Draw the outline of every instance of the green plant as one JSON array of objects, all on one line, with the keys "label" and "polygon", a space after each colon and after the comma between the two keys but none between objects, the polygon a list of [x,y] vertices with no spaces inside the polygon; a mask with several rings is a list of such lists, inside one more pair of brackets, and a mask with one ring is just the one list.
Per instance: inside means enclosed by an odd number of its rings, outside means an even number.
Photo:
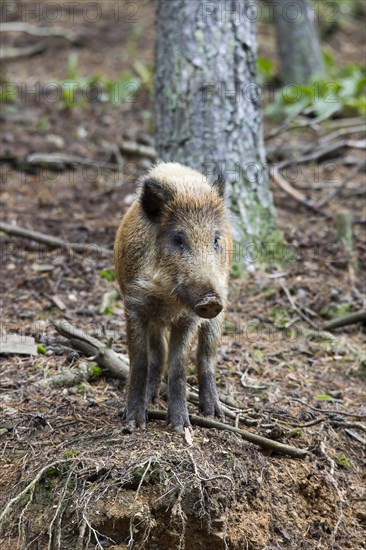
[{"label": "green plant", "polygon": [[340,318],[349,313],[353,310],[350,304],[346,303],[342,304],[341,303],[338,307],[333,305],[334,306],[324,306],[320,311],[320,315],[328,319],[333,319]]},{"label": "green plant", "polygon": [[90,362],[88,366],[89,366],[89,370],[93,378],[96,378],[102,375],[102,368],[95,362]]},{"label": "green plant", "polygon": [[139,61],[136,61],[133,66],[134,70],[140,79],[142,84],[148,91],[151,96],[153,91],[154,77],[154,66],[151,64],[146,64]]},{"label": "green plant", "polygon": [[14,101],[17,99],[18,95],[18,91],[14,84],[13,84],[9,82],[4,82],[0,84],[0,102],[3,103]]},{"label": "green plant", "polygon": [[366,71],[362,65],[350,64],[342,68],[336,67],[333,59],[329,52],[324,51],[324,60],[328,75],[328,79],[314,77],[309,83],[303,85],[292,83],[276,91],[273,103],[268,104],[265,108],[265,114],[275,118],[283,116],[294,116],[301,112],[312,113],[318,116],[330,116],[336,112],[344,116],[361,115],[366,115]]},{"label": "green plant", "polygon": [[162,469],[160,464],[155,458],[150,458],[150,459],[136,467],[133,472],[134,483],[153,483],[160,480],[162,475]]},{"label": "green plant", "polygon": [[333,458],[334,460],[338,466],[344,469],[349,469],[351,466],[351,464],[347,456],[343,454],[339,454],[341,455],[334,455]]},{"label": "green plant", "polygon": [[62,456],[63,459],[73,458],[78,456],[79,452],[78,450],[74,449],[70,450],[67,450],[63,451]]},{"label": "green plant", "polygon": [[100,273],[101,278],[111,282],[116,280],[116,275],[113,269],[105,268]]},{"label": "green plant", "polygon": [[259,84],[262,85],[271,81],[274,76],[274,66],[272,61],[264,57],[258,56],[257,61],[257,79]]}]

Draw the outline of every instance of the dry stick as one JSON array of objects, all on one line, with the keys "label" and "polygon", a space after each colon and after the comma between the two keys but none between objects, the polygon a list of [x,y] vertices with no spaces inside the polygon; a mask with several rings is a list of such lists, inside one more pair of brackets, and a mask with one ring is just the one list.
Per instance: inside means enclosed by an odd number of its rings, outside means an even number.
[{"label": "dry stick", "polygon": [[348,140],[340,140],[319,150],[293,159],[289,159],[281,162],[273,169],[273,179],[287,194],[308,208],[328,219],[332,219],[332,216],[322,211],[319,204],[315,203],[309,199],[301,192],[296,189],[284,178],[280,172],[282,169],[292,164],[304,163],[319,159],[330,153],[335,151],[340,148],[347,146],[353,146],[353,143]]},{"label": "dry stick", "polygon": [[[263,448],[268,449],[297,458],[303,458],[308,454],[306,450],[300,449],[287,445],[278,442],[229,425],[207,418],[194,415],[189,415],[190,420],[192,425],[196,425],[201,427],[221,430],[230,431],[239,435],[244,439]],[[167,413],[164,411],[148,410],[148,418],[155,420],[167,420]]]},{"label": "dry stick", "polygon": [[[53,324],[58,332],[70,339],[71,346],[83,350],[88,354],[97,352],[95,361],[114,377],[126,380],[129,372],[127,357],[116,353],[112,350],[106,347],[93,337],[88,336],[80,330],[74,327],[69,323],[65,321],[55,321]],[[239,434],[245,439],[255,444],[266,448],[270,448],[278,452],[295,457],[302,458],[308,453],[304,450],[301,450],[294,447],[288,446],[226,424],[193,415],[190,415],[191,422],[196,425],[205,427],[231,431]],[[158,419],[166,419],[166,413],[162,411],[148,411],[148,417]],[[197,402],[197,394],[189,391],[187,397],[189,401]]]},{"label": "dry stick", "polygon": [[316,412],[329,415],[329,414],[333,415],[333,414],[351,417],[354,417],[360,419],[366,419],[366,414],[362,414],[352,413],[347,412],[334,409],[322,409],[310,405],[297,398],[293,397],[291,399]]},{"label": "dry stick", "polygon": [[[313,161],[321,158],[339,149],[344,147],[349,146],[349,140],[339,140],[326,146],[322,148],[298,157],[291,159],[287,159],[279,163],[278,168],[280,170],[289,165],[295,163],[304,163]],[[312,144],[311,149],[315,148]]]},{"label": "dry stick", "polygon": [[366,310],[360,310],[362,311],[355,312],[337,319],[332,320],[324,324],[324,328],[328,330],[360,322],[366,322]]},{"label": "dry stick", "polygon": [[299,314],[302,319],[309,323],[313,328],[317,328],[319,326],[311,320],[308,316],[304,314],[300,307],[298,306],[297,305],[295,301],[291,295],[288,289],[284,283],[281,279],[279,279],[279,283],[293,309]]},{"label": "dry stick", "polygon": [[327,123],[325,127],[330,128],[353,127],[358,125],[364,123],[364,118],[365,117],[362,116],[358,117],[353,117],[338,119],[332,120],[328,122]]},{"label": "dry stick", "polygon": [[346,178],[337,186],[335,190],[334,190],[326,196],[320,201],[318,202],[318,206],[321,208],[329,202],[329,201],[334,199],[345,187],[353,178],[356,175],[364,169],[366,165],[366,161],[363,161],[354,168],[347,178]]},{"label": "dry stick", "polygon": [[333,218],[327,214],[319,209],[318,205],[309,199],[301,192],[296,189],[282,176],[280,172],[279,167],[275,167],[272,175],[273,179],[277,185],[290,196],[297,201],[306,207],[315,212],[329,219]]},{"label": "dry stick", "polygon": [[89,252],[87,253],[96,252],[105,255],[112,255],[113,251],[95,244],[79,243],[72,243],[64,241],[60,238],[51,236],[46,234],[0,222],[0,230],[11,236],[15,236],[24,238],[45,244],[55,248],[59,248],[73,250],[76,252]]},{"label": "dry stick", "polygon": [[366,130],[366,124],[362,124],[356,126],[340,129],[324,136],[320,138],[319,143],[322,144],[327,143],[332,140],[339,137],[350,134],[355,133],[365,132]]}]

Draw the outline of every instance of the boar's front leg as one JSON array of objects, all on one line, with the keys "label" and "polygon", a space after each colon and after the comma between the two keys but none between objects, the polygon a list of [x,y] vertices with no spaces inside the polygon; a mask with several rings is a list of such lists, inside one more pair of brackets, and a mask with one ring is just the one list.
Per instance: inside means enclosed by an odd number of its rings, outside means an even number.
[{"label": "boar's front leg", "polygon": [[147,392],[147,403],[154,402],[154,401],[158,395],[162,372],[166,363],[167,353],[167,346],[164,327],[160,326],[156,324],[150,323],[149,328],[149,334],[148,338],[149,344],[149,372]]},{"label": "boar's front leg", "polygon": [[187,357],[195,327],[195,323],[189,320],[185,320],[173,325],[171,331],[169,347],[168,364],[168,421],[176,432],[183,432],[185,427],[189,427],[190,425],[186,400],[186,375]]},{"label": "boar's front leg", "polygon": [[205,415],[210,415],[222,418],[223,414],[217,391],[215,377],[215,373],[217,350],[222,328],[222,316],[220,315],[213,320],[203,322],[199,328],[198,347],[197,354],[199,389],[199,407],[201,412]]},{"label": "boar's front leg", "polygon": [[147,323],[139,318],[127,314],[127,334],[128,348],[130,363],[130,372],[126,411],[125,415],[128,429],[132,430],[136,427],[145,428],[146,424],[147,392],[148,360],[147,345]]}]

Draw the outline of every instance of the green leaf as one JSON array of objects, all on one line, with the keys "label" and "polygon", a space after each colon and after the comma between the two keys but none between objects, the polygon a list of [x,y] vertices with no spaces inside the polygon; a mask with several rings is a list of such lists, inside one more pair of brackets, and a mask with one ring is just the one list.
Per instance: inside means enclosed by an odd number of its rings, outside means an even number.
[{"label": "green leaf", "polygon": [[44,354],[46,353],[46,349],[43,345],[39,344],[37,344],[37,352],[40,354]]},{"label": "green leaf", "polygon": [[319,394],[315,396],[316,399],[327,400],[331,400],[333,399],[332,396],[331,396],[327,394]]}]

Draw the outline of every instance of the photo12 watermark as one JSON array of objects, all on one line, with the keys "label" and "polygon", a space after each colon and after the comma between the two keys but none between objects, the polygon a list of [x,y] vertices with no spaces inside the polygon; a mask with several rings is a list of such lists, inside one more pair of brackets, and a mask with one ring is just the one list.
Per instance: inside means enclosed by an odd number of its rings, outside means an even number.
[{"label": "photo12 watermark", "polygon": [[81,19],[88,24],[96,23],[107,16],[111,17],[114,22],[130,24],[139,22],[139,17],[140,7],[138,1],[132,1],[128,2],[113,0],[114,1],[105,0],[97,2],[81,1],[58,1],[43,2],[41,1],[29,2],[3,1],[0,6],[1,21],[5,22],[17,20],[25,23],[36,24],[42,23],[50,25],[68,23],[75,23]]}]

